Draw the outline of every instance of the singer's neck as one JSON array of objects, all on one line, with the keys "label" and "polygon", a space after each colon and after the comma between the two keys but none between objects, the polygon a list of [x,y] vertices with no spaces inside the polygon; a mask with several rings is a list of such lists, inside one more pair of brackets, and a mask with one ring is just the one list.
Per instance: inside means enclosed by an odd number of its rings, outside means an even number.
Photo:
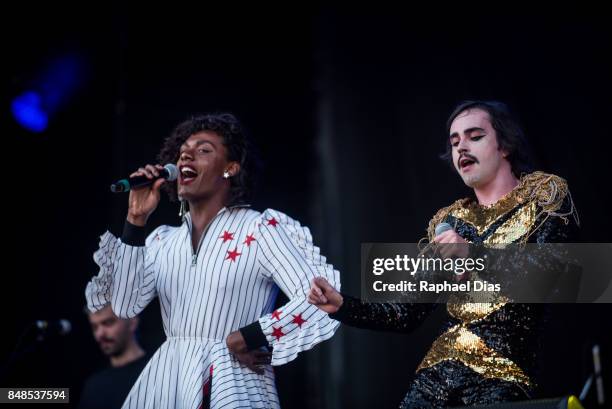
[{"label": "singer's neck", "polygon": [[192,237],[194,244],[194,248],[199,243],[199,239],[205,228],[224,206],[227,201],[227,195],[214,195],[212,197],[195,201],[189,201],[189,211],[192,223]]},{"label": "singer's neck", "polygon": [[126,365],[140,358],[145,355],[145,351],[140,347],[133,337],[129,342],[127,348],[120,354],[116,356],[111,356],[110,361],[112,367],[121,367]]},{"label": "singer's neck", "polygon": [[512,172],[502,172],[490,182],[485,185],[474,188],[474,192],[480,205],[489,206],[495,203],[504,196],[514,189],[518,185],[519,181]]}]

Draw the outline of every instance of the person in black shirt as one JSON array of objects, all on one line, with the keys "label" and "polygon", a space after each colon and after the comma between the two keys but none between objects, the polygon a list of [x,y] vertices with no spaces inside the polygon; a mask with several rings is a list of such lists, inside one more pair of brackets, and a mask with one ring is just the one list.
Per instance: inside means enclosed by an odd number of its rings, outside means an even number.
[{"label": "person in black shirt", "polygon": [[110,359],[110,367],[94,373],[86,380],[79,405],[79,409],[89,409],[102,408],[107,409],[120,408],[133,385],[147,363],[149,358],[138,342],[135,335],[138,325],[138,317],[127,319],[120,319],[113,312],[109,304],[100,311],[93,313],[88,312],[88,316],[94,337],[101,350]]}]

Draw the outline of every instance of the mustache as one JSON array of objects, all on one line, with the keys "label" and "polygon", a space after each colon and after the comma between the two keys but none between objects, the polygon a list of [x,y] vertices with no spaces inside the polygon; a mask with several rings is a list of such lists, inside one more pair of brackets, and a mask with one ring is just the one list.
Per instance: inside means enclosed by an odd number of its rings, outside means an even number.
[{"label": "mustache", "polygon": [[479,163],[478,159],[474,156],[467,153],[464,153],[460,155],[457,162],[457,166],[460,168],[461,167],[460,164],[462,160],[462,159],[466,158],[471,160],[475,162],[475,163]]}]

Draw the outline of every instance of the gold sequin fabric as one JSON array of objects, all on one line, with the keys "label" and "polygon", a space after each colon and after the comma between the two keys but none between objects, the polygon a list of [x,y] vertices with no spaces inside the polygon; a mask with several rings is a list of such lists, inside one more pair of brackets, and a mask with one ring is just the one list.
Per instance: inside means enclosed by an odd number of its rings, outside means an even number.
[{"label": "gold sequin fabric", "polygon": [[[533,172],[522,177],[514,189],[491,206],[482,206],[473,199],[469,198],[461,199],[437,212],[430,222],[428,228],[428,240],[433,240],[436,226],[450,216],[470,225],[474,229],[477,236],[485,236],[489,230],[496,230],[502,227],[499,222],[505,218],[506,225],[497,238],[490,239],[490,243],[512,243],[520,239],[527,240],[530,234],[512,240],[511,231],[514,235],[527,229],[527,233],[531,233],[539,227],[533,222],[541,216],[558,216],[567,224],[569,216],[573,216],[578,225],[577,213],[569,194],[567,182],[558,176],[541,172]],[[515,217],[507,218],[507,214],[520,210]]]},{"label": "gold sequin fabric", "polygon": [[461,362],[483,376],[490,378],[500,378],[509,381],[520,382],[529,385],[530,381],[528,377],[518,365],[511,360],[501,355],[487,345],[482,338],[476,335],[463,325],[459,324],[452,327],[435,341],[428,353],[417,370],[433,366],[445,360],[456,360]]},{"label": "gold sequin fabric", "polygon": [[[463,299],[452,298],[447,305],[449,315],[455,323],[435,341],[417,371],[434,366],[446,360],[459,361],[484,377],[500,379],[532,386],[532,381],[524,367],[533,365],[536,351],[528,345],[537,345],[543,310],[541,305],[524,305],[507,303],[507,300],[475,300],[464,294]],[[442,222],[450,223],[461,236],[469,242],[492,247],[510,243],[566,241],[565,227],[571,214],[577,220],[577,216],[565,180],[559,177],[541,172],[535,172],[521,178],[517,187],[491,206],[481,206],[475,200],[463,199],[438,212],[430,223],[428,231],[431,240],[436,226]]]},{"label": "gold sequin fabric", "polygon": [[[447,317],[438,336],[418,368],[415,378],[401,407],[439,407],[527,399],[535,383],[535,367],[544,323],[545,305],[512,303],[503,298],[485,299],[468,294],[450,299],[446,306]],[[579,221],[565,181],[559,177],[541,172],[535,172],[521,178],[517,187],[492,206],[481,206],[472,199],[462,199],[439,211],[429,223],[428,236],[431,241],[436,226],[442,222],[450,223],[459,235],[469,242],[491,247],[498,247],[510,243],[524,243],[571,242]],[[375,330],[409,333],[423,321],[437,304],[364,303],[358,299],[344,295],[344,303],[338,312],[329,316],[348,325]],[[538,264],[538,268],[550,268],[544,264]]]}]

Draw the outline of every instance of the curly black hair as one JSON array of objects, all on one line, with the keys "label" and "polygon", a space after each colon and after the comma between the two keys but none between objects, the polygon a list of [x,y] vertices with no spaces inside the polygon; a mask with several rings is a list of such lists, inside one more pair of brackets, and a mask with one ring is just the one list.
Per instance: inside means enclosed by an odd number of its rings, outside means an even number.
[{"label": "curly black hair", "polygon": [[[158,162],[162,164],[171,163],[177,163],[182,145],[190,136],[203,131],[213,132],[220,136],[227,151],[227,160],[239,162],[240,171],[230,179],[231,187],[227,206],[243,204],[250,198],[255,184],[256,175],[259,168],[259,160],[254,146],[247,137],[240,122],[232,113],[209,113],[194,116],[178,125],[164,142],[157,158]],[[162,187],[168,195],[171,201],[177,201],[178,197],[176,183],[165,183]]]},{"label": "curly black hair", "polygon": [[512,113],[507,105],[498,101],[489,101],[469,100],[461,102],[457,105],[449,117],[446,124],[446,151],[439,157],[449,162],[453,167],[452,158],[452,148],[450,140],[448,137],[452,123],[456,117],[463,112],[473,109],[480,109],[488,113],[492,127],[496,130],[499,149],[508,152],[507,158],[510,163],[512,171],[515,176],[520,178],[522,174],[533,171],[533,157],[532,152],[525,135],[517,119]]}]

